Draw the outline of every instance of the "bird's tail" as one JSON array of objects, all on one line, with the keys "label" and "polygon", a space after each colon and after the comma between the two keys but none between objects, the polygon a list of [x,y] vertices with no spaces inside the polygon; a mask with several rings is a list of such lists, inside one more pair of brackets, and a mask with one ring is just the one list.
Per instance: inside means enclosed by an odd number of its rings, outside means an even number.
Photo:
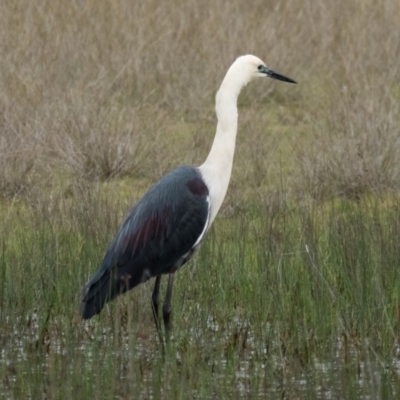
[{"label": "bird's tail", "polygon": [[112,284],[111,276],[111,272],[108,268],[97,272],[85,287],[85,291],[80,308],[80,313],[83,319],[89,319],[100,312],[108,301],[110,301],[116,296],[115,289]]}]

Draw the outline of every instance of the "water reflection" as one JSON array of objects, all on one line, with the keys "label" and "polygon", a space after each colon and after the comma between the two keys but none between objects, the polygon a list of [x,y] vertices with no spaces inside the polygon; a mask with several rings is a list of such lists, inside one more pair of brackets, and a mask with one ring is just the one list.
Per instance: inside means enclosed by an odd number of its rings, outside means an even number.
[{"label": "water reflection", "polygon": [[[205,324],[193,326],[188,332],[174,332],[172,352],[168,357],[182,367],[189,360],[198,357],[200,361],[207,364],[215,382],[228,393],[235,397],[307,398],[312,397],[329,399],[346,397],[349,392],[357,394],[358,399],[379,399],[384,385],[394,399],[400,396],[397,390],[400,377],[400,346],[395,347],[393,359],[389,363],[379,359],[366,338],[363,346],[346,344],[340,336],[330,343],[330,359],[322,360],[312,356],[307,364],[296,358],[296,354],[284,354],[278,333],[270,323],[264,323],[261,335],[256,331],[251,321],[236,317],[222,325],[214,316],[208,315]],[[16,370],[28,376],[31,368],[41,368],[41,373],[48,374],[55,355],[65,357],[69,354],[83,354],[85,364],[99,362],[98,349],[128,364],[130,359],[148,367],[141,371],[141,378],[148,397],[153,398],[152,384],[157,366],[163,365],[158,345],[158,336],[155,331],[145,335],[136,328],[127,329],[126,324],[118,327],[101,325],[92,321],[78,324],[68,334],[61,328],[66,324],[60,319],[54,318],[48,330],[44,329],[44,321],[39,319],[36,312],[26,317],[5,317],[1,332],[2,343],[0,365],[4,376],[0,383],[0,389],[5,394],[18,383]],[[121,369],[119,380],[129,379],[129,368]],[[197,398],[201,395],[195,389],[191,397]],[[68,366],[73,372],[73,357],[72,364]]]}]

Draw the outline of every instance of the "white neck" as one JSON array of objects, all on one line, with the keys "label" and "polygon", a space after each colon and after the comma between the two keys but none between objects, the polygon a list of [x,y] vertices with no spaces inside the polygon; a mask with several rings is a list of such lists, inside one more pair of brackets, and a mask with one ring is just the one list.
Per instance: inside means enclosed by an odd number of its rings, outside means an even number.
[{"label": "white neck", "polygon": [[234,63],[228,71],[216,96],[216,110],[218,122],[215,138],[210,152],[206,160],[199,168],[204,180],[210,190],[211,210],[209,224],[210,227],[221,206],[227,191],[231,174],[236,140],[238,115],[237,108],[237,98],[242,88],[246,83]]}]

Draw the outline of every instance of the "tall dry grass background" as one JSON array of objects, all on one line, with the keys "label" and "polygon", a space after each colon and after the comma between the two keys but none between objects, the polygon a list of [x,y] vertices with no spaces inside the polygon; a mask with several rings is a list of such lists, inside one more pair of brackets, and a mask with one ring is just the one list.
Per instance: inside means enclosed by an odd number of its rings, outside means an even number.
[{"label": "tall dry grass background", "polygon": [[[328,398],[332,393],[342,398],[366,395],[394,397],[393,374],[376,376],[367,361],[376,355],[383,372],[396,353],[399,321],[398,302],[398,192],[400,184],[400,7],[398,0],[295,1],[287,0],[173,1],[169,2],[116,0],[22,1],[0,1],[0,195],[1,335],[4,346],[1,374],[5,397],[105,397],[186,398],[189,389],[195,398],[229,396],[245,368],[253,376],[243,391],[232,393],[245,396],[266,393],[283,398]],[[192,281],[187,292],[179,284],[175,295],[182,332],[195,326],[205,337],[197,343],[188,335],[176,341],[181,356],[187,363],[182,375],[175,362],[168,364],[172,375],[165,372],[165,365],[142,350],[125,359],[119,337],[125,325],[110,313],[85,329],[74,316],[79,288],[97,266],[110,239],[130,205],[156,180],[177,164],[201,164],[209,151],[215,130],[214,96],[226,71],[236,57],[249,52],[262,58],[270,67],[299,81],[297,86],[266,80],[245,89],[239,100],[239,131],[232,179],[223,210],[208,244],[183,279]],[[314,354],[336,357],[350,343],[343,369],[333,366],[327,379],[322,369],[308,369]],[[151,321],[140,308],[148,302],[149,287],[132,295],[136,303],[126,318],[140,321],[152,332]],[[217,329],[229,329],[252,309],[248,321],[268,320],[271,332],[259,327],[259,337],[240,324],[227,340]],[[268,262],[268,270],[252,268],[248,275],[232,266]],[[249,334],[254,336],[251,356],[242,360]],[[143,345],[157,354],[156,337]],[[203,310],[194,304],[197,294],[209,308]],[[247,245],[235,227],[239,224],[250,240]],[[263,369],[264,357],[280,365]],[[226,356],[224,365],[212,360],[220,353]],[[265,279],[268,295],[255,285]],[[150,337],[143,327],[138,329],[140,337]],[[205,368],[211,363],[219,378]],[[132,333],[126,348],[133,350]],[[346,374],[358,377],[350,384]],[[383,278],[377,265],[386,267]],[[212,272],[205,278],[204,265]],[[368,345],[356,347],[370,337]],[[217,318],[217,325],[208,321]]]},{"label": "tall dry grass background", "polygon": [[245,187],[254,194],[254,186],[266,194],[283,176],[288,191],[301,197],[351,196],[370,191],[398,190],[399,181],[399,79],[400,35],[399,31],[400,5],[395,1],[361,1],[339,2],[241,1],[208,3],[191,1],[175,1],[170,3],[121,1],[21,2],[3,1],[0,6],[1,39],[0,108],[1,196],[10,198],[63,181],[83,178],[104,180],[123,177],[145,177],[150,182],[159,177],[167,170],[181,163],[201,163],[208,151],[215,131],[214,95],[227,69],[236,56],[248,53],[259,55],[273,68],[297,79],[298,87],[269,82],[249,87],[240,99],[240,128],[231,195],[239,199]]}]

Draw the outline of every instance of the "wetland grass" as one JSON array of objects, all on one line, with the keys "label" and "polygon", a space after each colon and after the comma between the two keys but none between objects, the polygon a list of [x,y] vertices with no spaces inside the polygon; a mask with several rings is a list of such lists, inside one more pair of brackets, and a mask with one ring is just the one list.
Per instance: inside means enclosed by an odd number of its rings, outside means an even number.
[{"label": "wetland grass", "polygon": [[[399,198],[382,201],[372,198],[331,202],[320,206],[289,207],[284,203],[266,218],[262,207],[251,212],[221,218],[196,258],[179,273],[174,300],[173,340],[163,361],[148,302],[152,287],[145,284],[110,304],[98,318],[83,324],[77,314],[77,289],[101,258],[110,232],[118,223],[108,221],[108,203],[92,195],[92,202],[85,203],[88,210],[77,211],[71,203],[58,208],[29,206],[25,213],[16,213],[9,219],[13,228],[6,237],[2,235],[1,284],[2,392],[8,397],[114,398],[120,396],[167,398],[214,398],[263,396],[297,398],[351,397],[355,396],[381,398],[385,392],[394,397],[400,389],[398,362],[398,339],[400,274],[398,270],[400,251],[394,239],[400,228]],[[92,214],[89,222],[83,216],[89,209]]]}]

